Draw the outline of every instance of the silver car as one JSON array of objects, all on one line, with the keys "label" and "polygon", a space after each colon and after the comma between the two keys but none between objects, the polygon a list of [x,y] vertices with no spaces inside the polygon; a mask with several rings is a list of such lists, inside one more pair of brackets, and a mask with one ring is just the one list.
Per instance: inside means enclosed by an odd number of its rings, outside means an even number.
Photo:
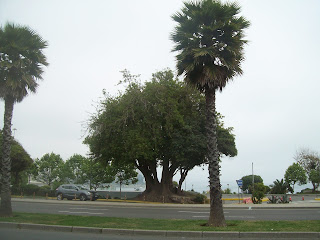
[{"label": "silver car", "polygon": [[75,199],[79,199],[82,201],[91,200],[93,201],[99,198],[97,192],[87,189],[81,186],[79,186],[72,184],[65,184],[60,186],[56,189],[56,192],[57,200],[62,200],[65,198],[67,198],[69,200]]}]

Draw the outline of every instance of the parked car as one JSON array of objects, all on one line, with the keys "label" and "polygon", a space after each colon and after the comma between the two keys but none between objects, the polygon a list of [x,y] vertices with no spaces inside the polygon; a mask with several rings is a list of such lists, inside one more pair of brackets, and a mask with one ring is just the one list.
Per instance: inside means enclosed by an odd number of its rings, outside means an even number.
[{"label": "parked car", "polygon": [[93,191],[86,188],[82,186],[78,186],[73,184],[63,184],[56,189],[56,192],[57,200],[62,200],[65,198],[67,198],[69,200],[75,199],[79,199],[82,201],[90,200],[95,201],[97,198],[98,200],[98,195],[96,191]]}]

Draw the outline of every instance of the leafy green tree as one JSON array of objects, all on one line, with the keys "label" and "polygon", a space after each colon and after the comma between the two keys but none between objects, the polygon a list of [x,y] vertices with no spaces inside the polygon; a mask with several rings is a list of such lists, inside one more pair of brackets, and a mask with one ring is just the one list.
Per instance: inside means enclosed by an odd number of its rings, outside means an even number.
[{"label": "leafy green tree", "polygon": [[[249,193],[253,193],[251,191],[252,184],[253,182],[256,183],[263,183],[263,178],[262,180],[261,176],[257,175],[246,175],[248,176],[244,176],[241,178],[243,182],[242,190],[244,191],[249,190]],[[254,182],[253,180],[254,178]]]},{"label": "leafy green tree", "polygon": [[[11,156],[10,154],[11,162],[11,170],[12,184],[17,187],[19,187],[22,183],[24,177],[23,172],[30,168],[33,162],[33,161],[30,156],[22,146],[21,144],[14,139],[12,139],[11,148]],[[2,149],[2,131],[0,131],[0,149]],[[0,150],[0,159],[2,159],[2,153]],[[0,170],[1,168],[1,160],[0,162]],[[1,178],[1,174],[0,172],[0,176]]]},{"label": "leafy green tree", "polygon": [[294,186],[297,182],[300,185],[306,184],[307,182],[307,178],[305,170],[297,163],[294,163],[290,166],[289,166],[285,173],[285,181],[291,185],[292,185],[292,190],[293,190],[292,194],[294,191]]},{"label": "leafy green tree", "polygon": [[89,182],[90,189],[94,188],[95,190],[100,187],[104,186],[109,183],[110,183],[115,180],[115,173],[114,168],[112,168],[109,164],[107,165],[102,164],[102,163],[91,158],[89,158],[84,161],[82,165],[82,175],[78,182],[82,182],[81,183]]},{"label": "leafy green tree", "polygon": [[[224,126],[223,117],[221,114],[217,113],[217,143],[219,154],[219,159],[223,156],[233,157],[237,155],[237,149],[235,143],[235,137],[232,132],[233,128],[231,127],[227,128]],[[184,161],[179,167],[180,174],[180,178],[177,190],[178,190],[178,193],[182,193],[181,192],[182,185],[189,171],[193,169],[196,166],[201,164],[203,160],[201,159],[193,158],[193,160],[191,161]],[[203,120],[204,118],[204,113],[203,115]],[[204,133],[203,136],[205,136]],[[202,139],[205,140],[205,138]]]},{"label": "leafy green tree", "polygon": [[320,178],[316,177],[318,172],[320,175],[320,157],[319,153],[312,151],[309,149],[300,149],[296,154],[295,159],[298,163],[306,172],[308,176],[309,181],[312,183],[313,187],[313,193],[317,189],[320,183]]},{"label": "leafy green tree", "polygon": [[271,187],[270,193],[273,194],[286,194],[288,191],[293,192],[293,190],[290,185],[290,184],[284,181],[284,179],[278,180],[277,178],[276,181],[273,182],[273,186],[272,184]]},{"label": "leafy green tree", "polygon": [[[144,86],[130,72],[124,71],[124,82],[128,84],[125,92],[116,97],[105,96],[105,100],[101,103],[97,115],[92,117],[89,128],[89,134],[84,141],[89,145],[92,154],[97,160],[106,164],[112,162],[125,166],[134,164],[144,176],[146,181],[146,189],[145,194],[148,200],[162,201],[163,196],[168,199],[172,193],[173,184],[172,179],[175,173],[180,169],[186,168],[191,169],[195,166],[206,162],[206,142],[204,124],[205,120],[204,107],[204,98],[196,90],[173,78],[173,73],[169,70],[154,73],[151,82],[146,82]],[[236,152],[236,147],[226,147],[227,144],[234,144],[234,137],[230,132],[230,137],[221,144],[226,149],[234,149],[229,153],[220,153],[231,155]],[[157,167],[162,166],[162,175],[158,177]]]},{"label": "leafy green tree", "polygon": [[207,157],[209,164],[210,196],[210,215],[208,225],[213,226],[226,226],[225,220],[223,212],[220,178],[219,154],[217,146],[217,126],[215,105],[216,91],[221,91],[234,76],[243,73],[240,64],[244,58],[243,49],[246,42],[243,38],[245,29],[249,27],[250,23],[243,17],[239,16],[240,8],[236,3],[223,3],[219,1],[211,0],[204,0],[202,1],[185,3],[181,11],[176,13],[172,17],[177,24],[174,31],[171,36],[176,45],[174,51],[178,51],[177,60],[177,64],[178,74],[184,76],[184,80],[189,84],[196,87],[205,94],[206,104]]},{"label": "leafy green tree", "polygon": [[60,155],[52,153],[48,153],[39,159],[36,159],[35,164],[37,169],[36,178],[37,180],[42,182],[52,187],[53,182],[57,181],[58,182],[62,182],[62,181],[64,174],[63,170],[64,168],[64,162]]},{"label": "leafy green tree", "polygon": [[312,169],[309,174],[309,182],[310,180],[313,184],[314,188],[313,187],[313,192],[315,192],[315,190],[318,186],[319,188],[320,178],[320,171],[315,169]]},{"label": "leafy green tree", "polygon": [[120,198],[121,200],[122,186],[123,184],[127,185],[136,183],[138,181],[137,177],[138,173],[135,171],[135,167],[133,166],[128,165],[122,166],[117,166],[113,165],[114,170],[117,174],[116,175],[116,183],[119,183],[120,187]]},{"label": "leafy green tree", "polygon": [[255,204],[260,204],[262,203],[262,199],[265,197],[266,187],[263,183],[255,183],[254,185],[254,189],[252,193],[252,202]]},{"label": "leafy green tree", "polygon": [[83,173],[82,168],[85,161],[87,161],[87,158],[79,154],[75,154],[69,158],[65,163],[64,166],[66,175],[65,176],[68,180],[73,182],[76,183],[83,183],[81,180]]},{"label": "leafy green tree", "polygon": [[12,132],[11,128],[12,122],[13,108],[15,103],[20,102],[27,96],[29,92],[35,92],[38,85],[37,80],[42,79],[42,66],[47,66],[48,64],[42,50],[47,47],[47,43],[34,31],[27,27],[7,23],[5,26],[0,28],[0,98],[4,100],[5,105],[4,116],[3,136],[2,159],[1,198],[0,215],[3,216],[12,216],[11,197],[10,189],[11,179],[11,148]]}]

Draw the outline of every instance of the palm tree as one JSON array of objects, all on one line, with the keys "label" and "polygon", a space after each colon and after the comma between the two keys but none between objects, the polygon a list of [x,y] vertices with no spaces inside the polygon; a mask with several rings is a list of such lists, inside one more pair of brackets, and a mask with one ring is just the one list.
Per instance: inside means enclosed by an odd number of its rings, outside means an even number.
[{"label": "palm tree", "polygon": [[235,3],[226,3],[224,4],[217,0],[202,0],[204,1],[186,3],[180,12],[175,13],[172,17],[177,23],[174,31],[171,35],[172,40],[176,43],[174,50],[178,52],[177,58],[177,63],[178,75],[183,75],[185,81],[189,84],[197,87],[200,91],[204,93],[206,98],[206,120],[207,142],[207,156],[209,164],[210,194],[210,215],[208,225],[213,226],[226,226],[221,199],[221,194],[219,155],[217,148],[217,134],[216,130],[217,126],[215,104],[215,94],[217,90],[221,91],[234,76],[242,74],[242,70],[240,65],[243,59],[243,49],[246,42],[243,38],[244,36],[244,30],[251,24],[243,17],[238,15],[240,12],[240,7]]},{"label": "palm tree", "polygon": [[274,194],[286,194],[288,191],[293,192],[293,190],[289,183],[288,183],[282,179],[281,180],[275,179],[277,180],[273,182],[273,185],[271,189],[271,193]]},{"label": "palm tree", "polygon": [[11,127],[14,104],[23,100],[27,96],[29,92],[35,93],[38,85],[37,80],[42,79],[42,65],[47,66],[48,64],[42,50],[47,47],[47,42],[42,39],[36,32],[25,26],[20,26],[8,23],[2,28],[0,28],[0,98],[4,100],[5,104],[3,134],[2,163],[1,176],[1,197],[0,216],[12,216],[11,199],[10,185],[11,181],[11,160],[10,158],[12,135]]}]

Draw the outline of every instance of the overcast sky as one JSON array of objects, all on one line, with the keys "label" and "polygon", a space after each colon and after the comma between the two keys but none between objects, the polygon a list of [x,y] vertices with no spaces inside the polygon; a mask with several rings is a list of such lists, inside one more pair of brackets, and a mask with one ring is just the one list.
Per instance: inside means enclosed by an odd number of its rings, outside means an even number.
[{"label": "overcast sky", "polygon": [[[82,143],[85,130],[83,125],[95,108],[104,88],[113,95],[119,90],[117,84],[121,77],[120,71],[126,68],[134,74],[141,74],[141,80],[149,80],[152,73],[168,67],[175,70],[175,54],[171,52],[173,45],[169,37],[175,25],[170,16],[181,9],[183,1],[177,0],[152,1],[148,0],[119,0],[115,1],[95,0],[88,1],[80,0],[0,0],[0,23],[2,27],[7,21],[28,26],[38,32],[50,45],[45,51],[50,66],[44,69],[44,79],[40,84],[37,94],[31,95],[15,106],[13,117],[14,136],[23,146],[33,158],[39,158],[47,153],[53,152],[61,155],[64,161],[75,153],[86,155],[89,149]],[[222,189],[227,188],[227,183],[236,192],[236,180],[251,173],[253,163],[254,173],[262,177],[267,186],[275,180],[283,178],[285,171],[294,161],[293,157],[296,151],[304,146],[320,153],[320,93],[319,69],[320,65],[320,1],[316,0],[241,0],[242,14],[251,22],[251,26],[246,33],[249,44],[245,47],[246,58],[242,65],[244,74],[226,86],[222,93],[217,94],[217,111],[224,115],[226,126],[234,127],[238,152],[238,157],[222,159],[221,177]],[[187,190],[193,186],[195,190],[202,191],[208,189],[207,169],[196,168],[187,176]],[[4,104],[0,101],[0,113],[2,117]]]}]

